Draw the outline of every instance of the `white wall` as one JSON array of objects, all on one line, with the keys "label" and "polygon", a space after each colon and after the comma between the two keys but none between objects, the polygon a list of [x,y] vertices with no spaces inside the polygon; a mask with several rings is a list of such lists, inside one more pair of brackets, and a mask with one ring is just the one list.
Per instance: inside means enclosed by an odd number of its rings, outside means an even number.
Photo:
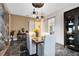
[{"label": "white wall", "polygon": [[32,30],[34,29],[35,25],[35,24],[34,20],[30,19],[29,20],[29,39],[27,39],[27,47],[29,51],[29,54],[32,55],[36,53],[36,43],[35,45],[32,41]]},{"label": "white wall", "polygon": [[53,38],[57,40],[55,41],[60,44],[64,45],[64,12],[77,7],[79,6],[79,4],[72,4],[59,10],[53,13],[48,16],[49,18],[52,17],[56,16],[55,25],[55,38]]}]

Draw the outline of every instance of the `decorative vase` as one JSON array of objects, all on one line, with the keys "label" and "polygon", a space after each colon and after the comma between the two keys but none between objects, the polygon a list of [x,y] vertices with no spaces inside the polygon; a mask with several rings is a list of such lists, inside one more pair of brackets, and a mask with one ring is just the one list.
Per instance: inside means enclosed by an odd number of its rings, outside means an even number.
[{"label": "decorative vase", "polygon": [[36,33],[36,37],[39,37],[39,33],[37,31]]}]

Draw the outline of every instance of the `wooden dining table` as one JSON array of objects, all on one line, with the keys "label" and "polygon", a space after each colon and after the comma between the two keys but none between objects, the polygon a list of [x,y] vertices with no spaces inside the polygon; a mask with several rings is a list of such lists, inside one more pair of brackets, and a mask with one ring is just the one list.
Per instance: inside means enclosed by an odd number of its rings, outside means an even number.
[{"label": "wooden dining table", "polygon": [[38,47],[40,43],[44,43],[44,39],[41,37],[35,37],[37,38],[33,38],[32,40],[36,45],[36,55],[38,55]]}]

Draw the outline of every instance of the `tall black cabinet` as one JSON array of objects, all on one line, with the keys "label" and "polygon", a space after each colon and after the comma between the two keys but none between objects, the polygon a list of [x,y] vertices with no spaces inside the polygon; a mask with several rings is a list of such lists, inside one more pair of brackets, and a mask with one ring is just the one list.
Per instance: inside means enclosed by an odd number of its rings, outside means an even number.
[{"label": "tall black cabinet", "polygon": [[64,15],[64,45],[71,49],[78,51],[79,51],[79,7],[75,8],[71,10],[65,12]]}]

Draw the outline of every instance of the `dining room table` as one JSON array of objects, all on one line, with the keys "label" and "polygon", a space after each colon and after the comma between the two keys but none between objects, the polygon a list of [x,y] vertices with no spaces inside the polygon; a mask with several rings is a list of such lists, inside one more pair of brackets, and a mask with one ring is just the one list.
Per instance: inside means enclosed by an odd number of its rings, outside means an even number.
[{"label": "dining room table", "polygon": [[37,44],[36,45],[36,54],[38,57],[38,50],[39,44],[44,43],[44,38],[42,37],[36,37],[32,38],[33,43]]}]

